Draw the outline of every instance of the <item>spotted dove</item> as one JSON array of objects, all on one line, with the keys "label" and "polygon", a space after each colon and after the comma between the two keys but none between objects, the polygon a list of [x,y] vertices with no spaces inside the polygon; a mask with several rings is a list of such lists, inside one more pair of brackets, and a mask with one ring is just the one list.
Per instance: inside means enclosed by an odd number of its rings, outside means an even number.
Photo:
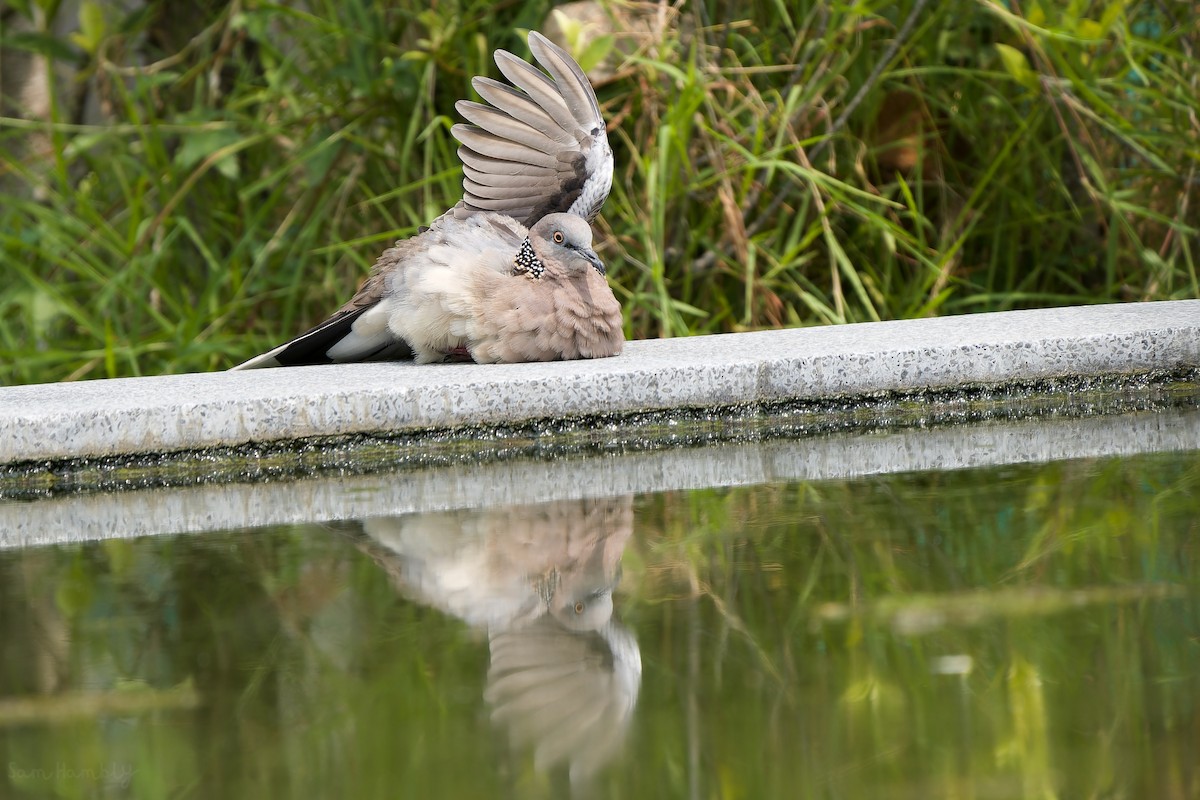
[{"label": "spotted dove", "polygon": [[393,587],[406,597],[458,618],[488,636],[490,657],[485,696],[495,723],[508,730],[513,743],[532,747],[539,769],[565,765],[573,779],[592,774],[615,756],[629,731],[639,695],[642,667],[638,641],[614,615],[613,594],[620,580],[622,554],[633,532],[633,498],[624,496],[372,518],[363,522],[363,535],[349,534],[361,550],[386,572]]},{"label": "spotted dove", "polygon": [[610,192],[614,163],[597,98],[584,72],[567,53],[536,32],[529,33],[530,52],[547,73],[503,50],[495,51],[496,64],[512,86],[482,76],[471,83],[487,104],[459,100],[455,107],[471,124],[453,126],[464,168],[464,199],[415,236],[398,242],[382,254],[353,298],[326,320],[292,340],[233,369],[412,358],[421,363],[471,359],[480,363],[538,361],[615,356],[621,352],[623,341],[621,308],[606,280],[605,267],[593,250],[590,224]]}]

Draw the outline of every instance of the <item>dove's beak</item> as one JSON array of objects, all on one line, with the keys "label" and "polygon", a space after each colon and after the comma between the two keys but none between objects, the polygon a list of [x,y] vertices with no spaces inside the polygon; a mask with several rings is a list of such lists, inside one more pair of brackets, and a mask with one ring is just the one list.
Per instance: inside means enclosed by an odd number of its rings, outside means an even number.
[{"label": "dove's beak", "polygon": [[577,252],[591,264],[601,276],[606,276],[606,267],[597,254],[590,248],[580,248]]}]

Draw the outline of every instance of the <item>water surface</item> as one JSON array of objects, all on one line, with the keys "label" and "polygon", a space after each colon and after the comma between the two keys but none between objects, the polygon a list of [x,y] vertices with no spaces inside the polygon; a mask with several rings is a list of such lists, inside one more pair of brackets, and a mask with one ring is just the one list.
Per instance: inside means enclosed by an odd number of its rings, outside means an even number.
[{"label": "water surface", "polygon": [[586,499],[173,536],[0,550],[0,797],[747,797],[1200,797],[1200,455],[1193,452]]}]

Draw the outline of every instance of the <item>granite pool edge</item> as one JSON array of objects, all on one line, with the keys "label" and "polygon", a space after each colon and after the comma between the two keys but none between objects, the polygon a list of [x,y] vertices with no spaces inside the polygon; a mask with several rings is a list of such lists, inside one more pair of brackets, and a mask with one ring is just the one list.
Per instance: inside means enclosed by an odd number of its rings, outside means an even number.
[{"label": "granite pool edge", "polygon": [[416,470],[386,470],[356,475],[328,475],[292,480],[233,482],[61,495],[28,502],[0,502],[0,549],[179,533],[194,533],[280,525],[340,523],[372,518],[495,508],[626,495],[808,481],[839,480],[909,472],[962,470],[1078,459],[1106,458],[1200,450],[1200,407],[1112,416],[991,421],[929,429],[898,429],[871,433],[851,432],[799,439],[739,442],[631,453],[573,456],[548,461],[528,459],[460,463]]},{"label": "granite pool edge", "polygon": [[378,435],[469,426],[475,428],[624,413],[841,399],[972,386],[1000,386],[1046,380],[1200,369],[1200,299],[1062,308],[633,342],[621,357],[592,361],[505,365],[383,363],[181,375],[0,388],[0,464],[135,455],[360,434]]}]

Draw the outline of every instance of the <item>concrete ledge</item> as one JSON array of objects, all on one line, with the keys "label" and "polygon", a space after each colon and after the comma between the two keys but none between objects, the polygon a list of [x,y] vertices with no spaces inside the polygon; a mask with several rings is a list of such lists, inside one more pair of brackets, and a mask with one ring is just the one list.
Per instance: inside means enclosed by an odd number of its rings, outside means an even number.
[{"label": "concrete ledge", "polygon": [[1085,377],[1200,367],[1200,299],[983,314],[943,318],[635,342],[618,359],[514,365],[417,365],[396,363],[276,369],[0,388],[0,463],[174,451],[311,437],[502,424],[585,415],[798,400],[816,400],[971,385],[992,385],[1059,377]]},{"label": "concrete ledge", "polygon": [[297,481],[206,485],[183,488],[71,495],[32,502],[0,503],[0,549],[114,538],[351,520],[471,508],[487,508],[582,498],[804,480],[823,480],[902,472],[955,469],[1156,452],[1200,450],[1200,409],[1192,408],[1104,417],[991,422],[927,430],[911,429],[881,433],[828,435],[803,439],[661,450],[657,452],[538,461],[524,460],[344,477],[334,476]]}]

